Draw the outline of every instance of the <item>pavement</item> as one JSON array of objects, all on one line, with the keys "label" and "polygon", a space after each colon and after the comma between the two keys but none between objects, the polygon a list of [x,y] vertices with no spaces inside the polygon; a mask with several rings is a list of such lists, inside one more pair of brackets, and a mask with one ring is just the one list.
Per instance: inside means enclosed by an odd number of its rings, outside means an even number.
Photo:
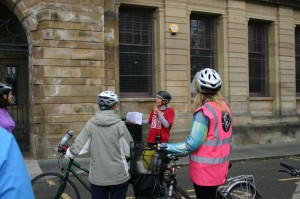
[{"label": "pavement", "polygon": [[[293,142],[291,143],[287,143],[265,144],[259,144],[244,146],[234,146],[232,151],[231,160],[232,162],[236,162],[257,159],[278,158],[282,157],[295,156],[300,156],[300,142]],[[29,173],[31,178],[32,178],[44,171],[50,171],[47,169],[53,169],[53,165],[57,165],[57,159],[43,160],[36,160],[27,155],[24,155],[25,162]],[[300,177],[299,182],[297,187],[293,195],[292,199],[300,199]],[[77,158],[76,160],[82,164],[88,166],[89,164],[89,158],[85,157],[83,158]],[[188,164],[188,157],[178,159],[177,165],[184,165]]]}]

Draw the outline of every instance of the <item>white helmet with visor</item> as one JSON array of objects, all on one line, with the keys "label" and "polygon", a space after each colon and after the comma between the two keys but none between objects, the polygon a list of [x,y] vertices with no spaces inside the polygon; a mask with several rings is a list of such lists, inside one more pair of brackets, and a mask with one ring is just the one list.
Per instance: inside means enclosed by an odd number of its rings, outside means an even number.
[{"label": "white helmet with visor", "polygon": [[97,102],[100,106],[101,105],[111,106],[119,102],[118,96],[113,92],[111,91],[105,91],[101,92],[98,96]]},{"label": "white helmet with visor", "polygon": [[210,68],[204,68],[195,75],[195,79],[193,80],[196,80],[198,88],[201,93],[215,93],[220,90],[222,83],[222,81],[220,75],[214,70]]}]

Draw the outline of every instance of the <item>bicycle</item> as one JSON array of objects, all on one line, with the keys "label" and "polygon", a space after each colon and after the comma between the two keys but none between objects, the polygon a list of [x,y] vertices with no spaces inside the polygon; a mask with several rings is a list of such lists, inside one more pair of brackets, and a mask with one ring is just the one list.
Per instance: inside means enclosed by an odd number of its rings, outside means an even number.
[{"label": "bicycle", "polygon": [[63,159],[66,152],[69,146],[67,145],[62,145],[60,144],[56,146],[55,150],[60,154],[58,160],[58,164],[62,172],[63,173],[51,172],[46,172],[41,174],[37,176],[31,180],[34,193],[36,199],[55,199],[64,198],[73,199],[73,198],[77,199],[81,198],[80,194],[77,188],[73,182],[69,178],[71,174],[75,177],[75,179],[83,185],[88,192],[91,192],[89,184],[85,180],[80,177],[78,173],[74,168],[76,168],[82,171],[87,174],[89,174],[89,170],[81,166],[78,162],[73,159],[69,159],[67,166],[63,163]]},{"label": "bicycle", "polygon": [[[154,150],[148,148],[145,143],[133,143],[131,150],[130,168],[133,178],[138,172],[140,176],[147,176],[151,178],[155,178],[155,182],[153,179],[150,181],[154,182],[154,187],[152,188],[152,192],[153,198],[158,199],[173,199],[171,198],[179,199],[183,198],[190,199],[191,197],[177,184],[176,173],[176,162],[181,157],[187,156],[187,154],[168,154],[164,148],[159,148],[155,149],[156,154],[152,153],[152,157],[144,157],[147,150]],[[261,199],[261,196],[257,190],[255,184],[253,175],[238,175],[240,176],[231,177],[227,179],[225,184],[219,187],[217,191],[217,199]],[[139,198],[137,194],[145,192],[147,190],[135,190],[135,195]],[[148,159],[154,159],[154,163],[150,163]],[[141,161],[143,164],[144,168],[141,168]],[[133,187],[138,184],[134,182]],[[147,154],[151,154],[149,151]]]}]

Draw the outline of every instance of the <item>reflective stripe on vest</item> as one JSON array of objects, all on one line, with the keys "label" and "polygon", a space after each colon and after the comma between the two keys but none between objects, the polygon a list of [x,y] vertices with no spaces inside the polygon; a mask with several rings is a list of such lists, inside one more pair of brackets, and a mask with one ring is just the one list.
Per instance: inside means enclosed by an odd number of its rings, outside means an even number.
[{"label": "reflective stripe on vest", "polygon": [[216,113],[212,107],[208,104],[203,105],[210,111],[213,116],[215,121],[214,134],[214,140],[206,140],[203,144],[203,145],[210,146],[218,146],[227,144],[231,142],[231,138],[229,137],[222,140],[216,139],[219,137],[218,124],[219,121]]},{"label": "reflective stripe on vest", "polygon": [[[228,137],[220,140],[218,135],[219,135],[218,125],[219,121],[217,115],[217,114],[213,108],[208,104],[203,105],[206,107],[209,112],[213,115],[215,123],[214,130],[213,129],[214,137],[213,135],[214,139],[212,140],[205,140],[205,142],[203,144],[204,146],[213,147],[217,146],[216,147],[224,145],[230,144],[231,140],[231,137]],[[221,164],[226,162],[229,161],[230,157],[230,154],[226,155],[228,156],[217,158],[213,158],[201,157],[198,155],[192,155],[191,153],[190,158],[191,160],[199,163],[214,164]],[[197,112],[198,108],[195,112]]]},{"label": "reflective stripe on vest", "polygon": [[191,155],[190,159],[195,162],[210,164],[219,164],[224,163],[228,161],[229,161],[230,157],[230,155],[224,156],[226,157],[216,158],[208,158],[202,157]]}]

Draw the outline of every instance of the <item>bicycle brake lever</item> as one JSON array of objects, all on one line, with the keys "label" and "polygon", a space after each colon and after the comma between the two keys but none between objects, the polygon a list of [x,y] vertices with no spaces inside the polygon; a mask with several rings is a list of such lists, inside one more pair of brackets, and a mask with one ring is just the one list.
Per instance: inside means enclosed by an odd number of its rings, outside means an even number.
[{"label": "bicycle brake lever", "polygon": [[293,176],[299,177],[300,176],[300,172],[299,169],[294,169],[296,170],[293,170],[289,173]]}]

